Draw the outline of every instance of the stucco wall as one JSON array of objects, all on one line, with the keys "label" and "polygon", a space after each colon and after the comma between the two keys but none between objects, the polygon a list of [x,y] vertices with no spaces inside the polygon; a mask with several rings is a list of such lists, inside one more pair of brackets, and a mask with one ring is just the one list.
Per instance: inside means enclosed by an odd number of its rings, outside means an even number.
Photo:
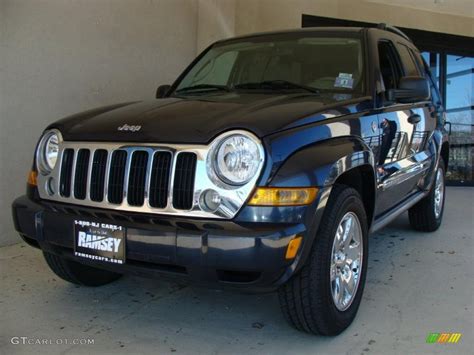
[{"label": "stucco wall", "polygon": [[474,36],[474,3],[465,2],[465,16],[461,16],[433,11],[437,8],[431,4],[428,10],[411,7],[409,1],[405,7],[399,0],[400,5],[393,5],[363,0],[237,0],[235,27],[237,34],[242,34],[261,31],[299,27],[301,26],[301,15],[305,14],[363,21],[378,23],[384,22],[397,26],[463,35]]},{"label": "stucco wall", "polygon": [[231,37],[235,35],[236,5],[237,5],[236,0],[198,0],[198,19],[197,42],[197,50],[200,52],[212,43],[218,40]]},{"label": "stucco wall", "polygon": [[0,246],[20,240],[12,228],[10,206],[13,199],[24,192],[27,171],[31,165],[34,147],[43,128],[49,123],[68,114],[111,103],[143,98],[153,98],[158,85],[171,82],[196,55],[197,2],[193,0],[77,0],[73,1],[51,0],[0,0],[0,216]]}]

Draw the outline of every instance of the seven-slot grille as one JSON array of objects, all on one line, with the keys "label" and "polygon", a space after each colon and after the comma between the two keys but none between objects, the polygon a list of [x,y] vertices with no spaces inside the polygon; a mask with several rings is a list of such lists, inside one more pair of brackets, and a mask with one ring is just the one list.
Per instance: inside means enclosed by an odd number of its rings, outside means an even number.
[{"label": "seven-slot grille", "polygon": [[[59,177],[59,194],[64,198],[74,198],[78,200],[85,200],[89,198],[91,201],[104,203],[112,207],[125,203],[130,206],[139,207],[148,204],[151,208],[164,209],[171,203],[174,208],[180,210],[190,210],[193,206],[194,185],[197,157],[195,153],[187,152],[181,152],[174,156],[170,151],[153,150],[136,148],[132,149],[118,149],[111,151],[104,149],[91,150],[84,148],[76,149],[68,148],[63,151]],[[173,166],[175,160],[174,174],[172,174]],[[168,200],[172,196],[172,203]]]}]

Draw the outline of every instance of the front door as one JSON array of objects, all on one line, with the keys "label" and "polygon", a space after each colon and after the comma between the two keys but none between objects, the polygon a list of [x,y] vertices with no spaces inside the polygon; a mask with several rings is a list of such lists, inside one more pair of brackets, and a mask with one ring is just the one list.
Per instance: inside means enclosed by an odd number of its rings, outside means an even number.
[{"label": "front door", "polygon": [[[376,207],[376,215],[380,215],[406,198],[418,189],[417,185],[424,172],[428,169],[431,158],[427,150],[427,141],[437,121],[431,116],[429,103],[412,104],[386,103],[379,114],[380,149],[378,154],[377,171],[379,201]],[[378,46],[381,73],[386,93],[389,89],[396,88],[402,75],[421,75],[407,48],[406,58],[403,52],[404,48],[398,49],[390,40],[381,40]],[[411,63],[404,63],[410,59]]]}]

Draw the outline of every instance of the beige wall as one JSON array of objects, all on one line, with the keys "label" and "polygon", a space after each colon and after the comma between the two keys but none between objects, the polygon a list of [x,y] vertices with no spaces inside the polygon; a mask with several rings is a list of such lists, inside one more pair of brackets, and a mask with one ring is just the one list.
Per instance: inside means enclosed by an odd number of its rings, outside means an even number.
[{"label": "beige wall", "polygon": [[0,245],[19,241],[11,224],[10,204],[14,198],[24,192],[27,171],[31,165],[34,146],[46,124],[72,113],[111,103],[140,98],[153,98],[157,87],[160,83],[170,83],[196,55],[197,3],[193,0],[67,0],[0,0],[0,120]]},{"label": "beige wall", "polygon": [[435,11],[437,7],[429,5],[428,10],[412,7],[412,3],[419,1],[415,0],[405,3],[397,0],[398,5],[392,5],[372,1],[360,0],[237,0],[235,27],[237,35],[254,32],[297,27],[301,27],[301,15],[305,14],[380,23],[384,22],[403,27],[408,27],[433,31],[464,35],[474,36],[474,4],[472,0],[463,2],[466,16],[460,16]]},{"label": "beige wall", "polygon": [[396,25],[450,33],[474,36],[474,21],[471,1],[456,7],[456,13],[462,13],[465,6],[466,17],[443,13],[451,0],[445,0],[439,9],[431,3],[427,10],[409,7],[412,2],[396,1],[397,6],[387,4],[389,0],[73,0],[0,0],[0,245],[19,241],[11,225],[10,206],[13,199],[24,192],[26,175],[32,160],[34,146],[43,128],[49,123],[63,116],[97,106],[128,100],[153,97],[157,85],[171,82],[201,49],[218,39],[251,32],[301,27],[301,14],[307,14],[375,22],[387,22]]},{"label": "beige wall", "polygon": [[210,44],[218,40],[231,37],[235,35],[236,4],[236,0],[198,0],[198,19],[197,42],[197,47],[198,53],[204,49]]}]

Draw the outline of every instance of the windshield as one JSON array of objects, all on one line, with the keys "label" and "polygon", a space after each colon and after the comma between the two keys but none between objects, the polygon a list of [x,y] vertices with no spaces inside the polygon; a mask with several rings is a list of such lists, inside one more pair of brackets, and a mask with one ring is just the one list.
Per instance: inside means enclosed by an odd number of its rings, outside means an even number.
[{"label": "windshield", "polygon": [[241,40],[219,43],[215,45],[189,70],[176,87],[175,94],[190,94],[214,92],[226,92],[234,90],[249,90],[272,91],[276,89],[315,92],[323,91],[349,93],[363,93],[363,59],[361,42],[359,38],[353,37],[344,38],[340,37],[315,37],[308,34],[246,38]]}]

